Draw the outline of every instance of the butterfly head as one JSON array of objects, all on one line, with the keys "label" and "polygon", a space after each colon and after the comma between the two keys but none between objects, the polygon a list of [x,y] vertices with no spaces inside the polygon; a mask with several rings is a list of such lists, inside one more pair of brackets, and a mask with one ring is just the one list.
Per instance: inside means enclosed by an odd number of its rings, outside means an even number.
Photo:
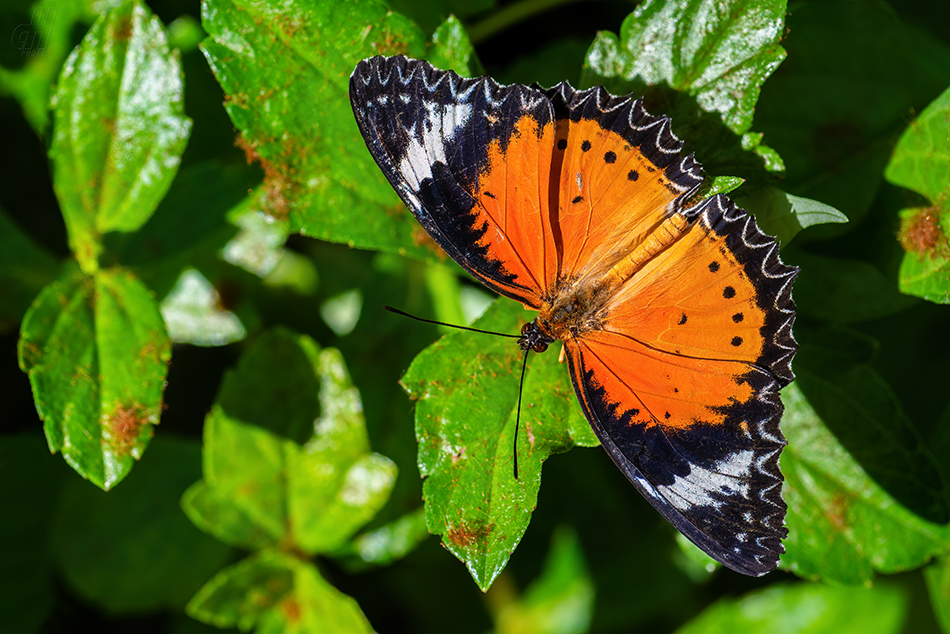
[{"label": "butterfly head", "polygon": [[537,320],[524,324],[518,343],[523,351],[532,350],[538,353],[544,352],[547,348],[549,344],[553,342],[554,338],[542,330],[537,321]]}]

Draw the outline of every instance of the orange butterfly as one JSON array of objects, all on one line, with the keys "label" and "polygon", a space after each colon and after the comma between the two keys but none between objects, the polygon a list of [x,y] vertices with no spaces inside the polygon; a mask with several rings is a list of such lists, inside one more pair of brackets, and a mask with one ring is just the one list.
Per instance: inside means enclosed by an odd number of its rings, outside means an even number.
[{"label": "orange butterfly", "polygon": [[521,347],[541,352],[557,338],[563,342],[575,391],[589,422],[611,458],[649,502],[684,535],[718,561],[742,574],[761,575],[776,568],[786,534],[779,455],[786,442],[778,426],[783,409],[778,390],[792,381],[791,359],[797,347],[791,331],[795,313],[790,291],[798,270],[780,262],[776,241],[759,230],[753,218],[721,194],[687,207],[703,180],[701,168],[691,155],[683,158],[667,117],[648,115],[637,98],[613,96],[601,87],[578,92],[565,82],[545,91],[521,85],[501,86],[488,77],[465,79],[415,59],[374,57],[358,63],[349,83],[351,103],[364,139],[384,174],[423,227],[454,260],[489,287],[540,314],[522,330]]}]

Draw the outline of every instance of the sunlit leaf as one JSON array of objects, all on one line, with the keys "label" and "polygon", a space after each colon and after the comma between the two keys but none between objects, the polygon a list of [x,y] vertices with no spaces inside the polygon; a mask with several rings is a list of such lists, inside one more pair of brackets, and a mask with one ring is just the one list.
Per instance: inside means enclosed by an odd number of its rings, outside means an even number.
[{"label": "sunlit leaf", "polygon": [[760,87],[786,56],[778,42],[783,32],[786,4],[785,0],[672,0],[644,2],[624,21],[619,36],[605,31],[600,32],[588,52],[582,81],[584,85],[602,84],[615,92],[644,95],[647,109],[672,117],[674,132],[687,143],[687,152],[694,152],[709,174],[750,176],[762,171],[783,171],[782,161],[774,151],[761,144],[761,136],[749,132]]},{"label": "sunlit leaf", "polygon": [[[518,480],[514,476],[514,436],[522,354],[512,339],[460,332],[442,338],[417,356],[401,382],[416,404],[416,433],[419,444],[419,469],[426,479],[423,487],[428,531],[442,535],[444,546],[465,563],[479,587],[486,590],[503,568],[523,535],[537,500],[542,462],[552,454],[564,451],[578,444],[588,446],[598,444],[575,399],[566,366],[557,363],[557,351],[532,357],[525,379],[518,445]],[[474,326],[478,328],[514,334],[520,332],[522,313],[509,301],[498,301]]]},{"label": "sunlit leaf", "polygon": [[[428,44],[422,31],[411,21],[376,0],[339,3],[309,1],[280,6],[259,0],[214,0],[203,4],[203,25],[210,35],[202,46],[216,76],[229,97],[226,106],[249,159],[260,163],[265,175],[259,207],[280,220],[288,219],[292,231],[353,246],[431,257],[432,250],[419,244],[417,227],[373,161],[357,129],[348,97],[348,79],[357,62],[370,55],[403,53],[415,57],[426,57]],[[438,30],[431,51],[441,62],[462,69],[472,50],[458,22],[451,20]]]},{"label": "sunlit leaf", "polygon": [[101,249],[101,235],[110,231],[133,231],[147,221],[172,182],[192,124],[183,113],[183,85],[178,55],[169,48],[162,23],[137,1],[118,6],[100,17],[65,63],[53,101],[53,140],[49,151],[54,170],[54,184],[68,230],[71,247],[85,272],[94,272]]}]

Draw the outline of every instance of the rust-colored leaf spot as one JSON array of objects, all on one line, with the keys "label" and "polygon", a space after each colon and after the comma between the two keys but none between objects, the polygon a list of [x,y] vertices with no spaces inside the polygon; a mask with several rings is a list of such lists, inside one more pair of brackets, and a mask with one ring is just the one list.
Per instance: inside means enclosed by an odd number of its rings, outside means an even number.
[{"label": "rust-colored leaf spot", "polygon": [[827,517],[838,532],[842,532],[850,528],[850,524],[847,516],[849,508],[850,502],[849,498],[845,494],[838,493],[833,498],[829,509],[827,513]]},{"label": "rust-colored leaf spot", "polygon": [[475,526],[471,526],[464,523],[450,528],[446,534],[446,539],[451,542],[463,548],[468,548],[479,542],[482,542],[492,533],[493,525],[489,525],[479,524]]},{"label": "rust-colored leaf spot", "polygon": [[236,146],[244,151],[248,164],[258,163],[264,173],[262,191],[264,195],[264,212],[278,219],[284,219],[288,216],[291,202],[296,197],[295,192],[299,185],[296,180],[297,171],[294,162],[299,157],[299,151],[292,139],[285,140],[280,147],[280,153],[276,160],[264,157],[273,155],[273,139],[269,140],[250,141],[239,135],[235,142]]},{"label": "rust-colored leaf spot", "polygon": [[935,255],[935,251],[939,250],[941,256],[947,249],[947,241],[941,230],[938,216],[934,207],[919,210],[911,216],[903,219],[899,235],[900,243],[906,252],[915,253],[921,256],[928,256]]},{"label": "rust-colored leaf spot", "polygon": [[280,608],[287,622],[292,624],[298,622],[301,616],[301,609],[299,604],[294,598],[289,598],[280,603]]},{"label": "rust-colored leaf spot", "polygon": [[132,15],[124,15],[115,26],[114,35],[115,39],[119,41],[126,41],[131,38],[132,30]]},{"label": "rust-colored leaf spot", "polygon": [[122,457],[128,455],[136,445],[140,437],[142,429],[149,421],[140,405],[120,405],[112,413],[107,416],[106,423],[108,430],[107,438],[117,454]]}]

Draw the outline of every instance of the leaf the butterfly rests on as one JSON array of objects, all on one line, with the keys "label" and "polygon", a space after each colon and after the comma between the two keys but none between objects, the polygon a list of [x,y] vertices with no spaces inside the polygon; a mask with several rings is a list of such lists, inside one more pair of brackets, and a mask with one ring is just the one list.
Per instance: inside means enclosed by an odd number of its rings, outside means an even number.
[{"label": "leaf the butterfly rests on", "polygon": [[425,229],[448,254],[485,285],[540,312],[523,332],[521,347],[541,351],[557,338],[563,341],[575,391],[589,421],[608,454],[649,502],[689,539],[726,566],[743,574],[760,575],[776,568],[786,534],[778,457],[785,442],[778,425],[783,408],[777,391],[792,380],[791,359],[797,347],[790,331],[795,315],[790,289],[798,270],[780,263],[776,241],[760,231],[752,217],[721,194],[688,206],[704,177],[693,156],[680,156],[681,143],[671,132],[668,117],[648,115],[637,99],[613,96],[601,87],[578,92],[565,82],[545,91],[520,85],[502,86],[486,77],[467,80],[418,60],[373,57],[358,64],[350,81],[351,103],[365,141],[384,174]]}]

